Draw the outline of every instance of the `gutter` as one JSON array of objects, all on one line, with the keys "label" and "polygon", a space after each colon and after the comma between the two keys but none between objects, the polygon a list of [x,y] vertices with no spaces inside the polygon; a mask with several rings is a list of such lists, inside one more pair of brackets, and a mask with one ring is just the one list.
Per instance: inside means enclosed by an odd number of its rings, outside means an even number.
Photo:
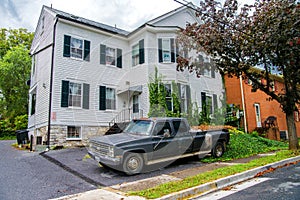
[{"label": "gutter", "polygon": [[53,37],[52,52],[51,65],[50,78],[49,95],[49,102],[48,119],[48,123],[47,140],[47,148],[49,151],[50,147],[50,140],[51,120],[52,104],[52,100],[53,84],[53,80],[54,62],[54,55],[55,45],[56,31],[56,27],[58,20],[58,18],[56,18],[53,28]]}]

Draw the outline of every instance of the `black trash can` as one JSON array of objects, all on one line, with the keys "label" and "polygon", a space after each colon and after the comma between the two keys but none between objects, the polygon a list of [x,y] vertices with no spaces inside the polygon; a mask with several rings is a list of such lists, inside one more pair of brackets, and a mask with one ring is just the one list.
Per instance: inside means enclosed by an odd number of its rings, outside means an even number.
[{"label": "black trash can", "polygon": [[29,139],[28,138],[28,132],[30,132],[26,129],[22,130],[18,130],[17,129],[16,134],[18,145],[27,144]]}]

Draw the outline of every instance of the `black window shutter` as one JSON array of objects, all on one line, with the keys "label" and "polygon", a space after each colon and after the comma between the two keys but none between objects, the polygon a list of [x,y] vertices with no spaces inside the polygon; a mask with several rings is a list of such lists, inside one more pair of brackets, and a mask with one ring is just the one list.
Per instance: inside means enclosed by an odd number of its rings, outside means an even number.
[{"label": "black window shutter", "polygon": [[191,102],[191,93],[190,86],[188,85],[186,85],[186,91],[187,105],[187,110],[189,110],[191,105],[192,105]]},{"label": "black window shutter", "polygon": [[106,110],[106,87],[104,86],[100,86],[99,91],[99,110]]},{"label": "black window shutter", "polygon": [[89,109],[89,97],[90,85],[88,84],[83,84],[83,108],[85,109]]},{"label": "black window shutter", "polygon": [[61,107],[68,107],[68,103],[69,91],[69,81],[66,81],[62,80],[62,84],[61,97]]},{"label": "black window shutter", "polygon": [[160,63],[163,62],[162,49],[162,39],[158,39],[158,47],[159,61]]},{"label": "black window shutter", "polygon": [[105,66],[106,62],[106,45],[104,45],[100,44],[100,64],[104,64]]},{"label": "black window shutter", "polygon": [[172,38],[170,39],[171,51],[171,62],[173,62],[174,64],[175,60],[175,47],[174,38]]},{"label": "black window shutter", "polygon": [[90,61],[90,41],[84,40],[84,60],[86,61]]},{"label": "black window shutter", "polygon": [[66,57],[70,57],[70,50],[71,36],[65,35],[64,36],[64,41],[63,56]]},{"label": "black window shutter", "polygon": [[215,67],[211,66],[211,77],[214,78],[215,78]]},{"label": "black window shutter", "polygon": [[215,112],[217,108],[218,110],[218,106],[217,95],[215,94],[213,94],[213,106],[215,108],[213,108]]},{"label": "black window shutter", "polygon": [[202,111],[205,115],[205,117],[207,113],[206,110],[206,93],[205,92],[201,92],[201,97]]},{"label": "black window shutter", "polygon": [[144,47],[144,39],[143,39],[139,41],[139,64],[143,64],[145,62]]},{"label": "black window shutter", "polygon": [[118,68],[122,68],[122,50],[121,49],[117,49],[117,66]]},{"label": "black window shutter", "polygon": [[181,87],[180,83],[177,83],[178,94],[178,98],[180,102],[180,110],[178,111],[183,112],[184,111],[183,108],[184,104],[183,106],[184,101],[182,101],[181,94]]}]

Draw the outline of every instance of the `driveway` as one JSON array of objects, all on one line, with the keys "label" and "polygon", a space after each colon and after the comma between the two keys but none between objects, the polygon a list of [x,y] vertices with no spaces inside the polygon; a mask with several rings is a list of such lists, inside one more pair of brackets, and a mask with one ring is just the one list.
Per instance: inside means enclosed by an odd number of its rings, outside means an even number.
[{"label": "driveway", "polygon": [[60,166],[64,169],[81,178],[89,183],[99,186],[110,186],[124,183],[125,182],[131,182],[144,179],[162,175],[167,174],[175,173],[178,171],[183,171],[190,168],[194,168],[205,165],[201,163],[197,157],[193,157],[179,160],[175,162],[170,165],[157,170],[145,173],[129,176],[121,172],[101,167],[96,161],[90,158],[87,158],[87,152],[86,148],[70,148],[72,149],[53,150],[41,155],[50,161]]},{"label": "driveway", "polygon": [[54,164],[35,152],[23,151],[15,149],[10,145],[17,141],[0,141],[0,200],[14,200],[18,199],[27,200],[41,200],[54,198],[86,191],[91,190],[97,187],[74,175]]}]

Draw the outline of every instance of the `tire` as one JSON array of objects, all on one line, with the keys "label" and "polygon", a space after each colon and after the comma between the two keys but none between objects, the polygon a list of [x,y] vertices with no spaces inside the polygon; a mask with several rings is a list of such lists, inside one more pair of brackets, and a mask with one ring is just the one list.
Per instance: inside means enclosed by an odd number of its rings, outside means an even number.
[{"label": "tire", "polygon": [[111,169],[111,168],[104,164],[100,162],[99,163],[103,169],[107,169],[105,170]]},{"label": "tire", "polygon": [[144,166],[144,161],[141,155],[137,153],[130,153],[126,155],[124,160],[123,163],[123,170],[127,175],[131,175],[140,173],[142,170]]},{"label": "tire", "polygon": [[217,158],[221,157],[224,153],[225,152],[225,148],[223,142],[217,142],[213,149],[212,150],[212,156],[216,158]]}]

